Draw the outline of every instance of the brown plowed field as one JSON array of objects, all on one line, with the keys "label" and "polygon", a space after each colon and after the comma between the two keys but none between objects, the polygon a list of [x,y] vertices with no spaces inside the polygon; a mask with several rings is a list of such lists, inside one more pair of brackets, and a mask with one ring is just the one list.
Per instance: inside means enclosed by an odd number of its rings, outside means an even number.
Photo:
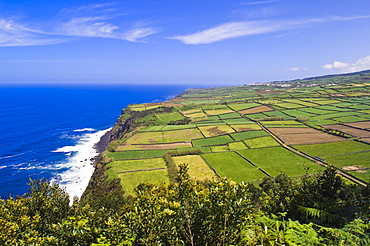
[{"label": "brown plowed field", "polygon": [[171,107],[172,106],[176,107],[177,106],[181,107],[185,105],[175,103],[171,103],[165,102],[161,104],[163,105],[161,106],[167,107]]},{"label": "brown plowed field", "polygon": [[282,128],[267,128],[274,134],[279,136],[283,134],[294,134],[311,133],[321,133],[320,131],[315,129],[309,128],[293,128],[286,127]]},{"label": "brown plowed field", "polygon": [[322,143],[333,142],[342,141],[345,139],[344,138],[321,132],[317,132],[319,133],[306,133],[298,134],[300,133],[294,134],[286,134],[278,135],[280,139],[284,141],[285,143],[289,145],[310,144]]},{"label": "brown plowed field", "polygon": [[273,111],[273,109],[267,106],[259,106],[254,108],[238,111],[240,114],[251,114],[265,112],[269,111]]},{"label": "brown plowed field", "polygon": [[333,124],[335,125],[326,125],[323,127],[330,129],[338,130],[347,134],[357,137],[363,138],[370,137],[370,131],[357,129],[349,126],[346,126],[338,124]]},{"label": "brown plowed field", "polygon": [[309,128],[269,128],[270,131],[276,135],[283,141],[287,144],[290,145],[309,144],[322,143],[331,142],[335,142],[344,140],[343,138],[326,133],[320,131],[315,129]]},{"label": "brown plowed field", "polygon": [[344,124],[346,125],[359,128],[366,129],[370,129],[370,121],[366,121],[362,122],[348,123]]},{"label": "brown plowed field", "polygon": [[370,138],[365,138],[363,139],[360,140],[362,141],[370,144]]}]

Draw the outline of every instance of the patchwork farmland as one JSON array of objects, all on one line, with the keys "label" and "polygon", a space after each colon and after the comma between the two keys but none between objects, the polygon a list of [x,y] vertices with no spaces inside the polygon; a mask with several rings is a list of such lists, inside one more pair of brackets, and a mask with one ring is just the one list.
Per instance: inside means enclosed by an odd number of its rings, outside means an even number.
[{"label": "patchwork farmland", "polygon": [[364,75],[348,75],[344,81],[341,76],[329,78],[253,85],[189,90],[173,99],[163,103],[137,104],[128,106],[121,117],[123,120],[130,119],[136,124],[116,140],[114,148],[104,154],[108,168],[107,174],[111,178],[119,178],[127,194],[134,194],[134,189],[140,182],[149,182],[157,184],[167,184],[171,182],[171,170],[184,162],[188,167],[190,176],[198,180],[226,177],[237,182],[250,182],[261,180],[267,176],[275,176],[283,172],[292,177],[296,177],[321,171],[330,164],[352,182],[364,184],[370,180],[370,83],[362,79]]}]

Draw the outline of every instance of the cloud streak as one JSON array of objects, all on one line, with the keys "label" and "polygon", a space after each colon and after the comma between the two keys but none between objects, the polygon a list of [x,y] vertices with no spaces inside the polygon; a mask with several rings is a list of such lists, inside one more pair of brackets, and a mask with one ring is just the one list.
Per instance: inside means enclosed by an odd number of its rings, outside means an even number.
[{"label": "cloud streak", "polygon": [[[123,30],[119,25],[113,23],[113,19],[119,15],[113,13],[109,15],[99,14],[100,13],[114,12],[114,9],[108,9],[112,4],[96,4],[94,5],[90,5],[82,6],[76,9],[65,9],[61,11],[62,15],[71,16],[63,21],[57,21],[58,23],[52,29],[48,29],[44,26],[45,29],[35,29],[29,28],[27,24],[18,23],[10,19],[0,19],[0,47],[13,46],[27,46],[42,45],[57,44],[65,42],[69,42],[77,38],[98,38],[117,39],[132,42],[139,42],[144,38],[159,32],[159,29],[147,26],[135,27]],[[50,22],[55,22],[55,20],[51,20]]]},{"label": "cloud streak", "polygon": [[246,36],[262,34],[297,28],[306,26],[312,24],[336,21],[348,21],[358,19],[370,18],[370,16],[339,17],[333,16],[335,17],[321,18],[317,18],[302,20],[290,20],[274,21],[270,20],[260,21],[254,21],[232,22],[224,23],[220,25],[200,31],[192,34],[175,36],[169,38],[172,39],[178,40],[186,44],[190,44],[194,45],[201,44],[208,44],[219,41],[228,39],[241,37]]}]

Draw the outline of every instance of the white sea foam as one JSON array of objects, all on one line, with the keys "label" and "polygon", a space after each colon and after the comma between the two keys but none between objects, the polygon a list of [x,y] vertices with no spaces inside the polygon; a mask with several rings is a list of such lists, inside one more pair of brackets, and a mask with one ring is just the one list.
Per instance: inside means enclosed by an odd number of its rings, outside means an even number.
[{"label": "white sea foam", "polygon": [[8,166],[0,166],[0,169],[6,168]]},{"label": "white sea foam", "polygon": [[0,158],[1,159],[6,159],[18,156],[22,155],[25,153],[20,153],[18,154],[12,155],[1,157]]},{"label": "white sea foam", "polygon": [[59,174],[58,179],[51,180],[53,182],[57,182],[63,187],[70,196],[72,201],[76,195],[79,199],[87,186],[93,172],[94,172],[94,168],[92,164],[92,159],[98,155],[98,153],[94,146],[106,132],[111,129],[107,129],[97,132],[84,134],[75,146],[66,146],[58,149],[53,152],[64,152],[70,155],[65,163],[58,165],[59,168],[67,168],[67,170]]},{"label": "white sea foam", "polygon": [[74,130],[74,132],[78,132],[89,131],[95,131],[95,129],[91,128],[81,128],[83,129],[78,129]]}]

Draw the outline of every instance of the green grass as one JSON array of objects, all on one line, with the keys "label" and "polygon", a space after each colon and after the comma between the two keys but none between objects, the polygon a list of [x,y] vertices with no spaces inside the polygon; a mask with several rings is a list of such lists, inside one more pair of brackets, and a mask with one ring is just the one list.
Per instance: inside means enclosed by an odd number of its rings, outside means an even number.
[{"label": "green grass", "polygon": [[317,116],[313,117],[310,118],[310,121],[319,121],[334,118],[341,117],[352,116],[357,114],[357,112],[335,112],[337,113],[333,113],[322,115]]},{"label": "green grass", "polygon": [[178,148],[178,150],[183,151],[191,150],[195,150],[199,149],[204,153],[209,153],[211,152],[211,148],[207,146],[203,147],[190,147]]},{"label": "green grass", "polygon": [[144,154],[140,157],[143,158],[152,158],[161,157],[166,153],[169,151],[172,151],[169,149],[160,149],[158,150],[146,150]]},{"label": "green grass", "polygon": [[224,119],[222,120],[224,123],[232,125],[233,124],[247,124],[251,122],[250,120],[243,118],[239,117],[241,118],[229,119]]},{"label": "green grass", "polygon": [[283,113],[290,115],[293,117],[302,117],[309,118],[315,116],[315,114],[313,114],[306,112],[301,111],[299,110],[293,109],[291,110],[282,110]]},{"label": "green grass", "polygon": [[335,100],[331,100],[319,99],[306,99],[309,100],[317,104],[323,105],[330,104],[338,103],[340,101]]},{"label": "green grass", "polygon": [[253,138],[264,136],[266,136],[269,134],[262,130],[258,130],[260,131],[250,131],[234,133],[230,134],[231,137],[235,139],[235,141],[243,140]]},{"label": "green grass", "polygon": [[204,154],[203,157],[215,168],[219,175],[223,177],[227,177],[237,182],[247,181],[251,181],[257,179],[262,179],[266,175],[237,154],[233,152],[221,152],[219,153]]},{"label": "green grass", "polygon": [[150,144],[163,143],[162,136],[162,132],[139,132],[128,139],[125,141],[129,144]]},{"label": "green grass", "polygon": [[228,135],[224,135],[215,137],[200,139],[196,139],[192,141],[194,147],[206,146],[217,145],[227,144],[227,143],[235,141]]},{"label": "green grass", "polygon": [[135,196],[136,194],[134,190],[140,183],[150,183],[155,185],[159,185],[163,184],[168,185],[169,183],[169,176],[168,178],[167,170],[153,170],[149,171],[143,171],[128,173],[121,173],[117,176],[121,179],[121,183],[123,187],[126,194]]},{"label": "green grass", "polygon": [[292,103],[278,103],[274,105],[284,108],[289,109],[301,108],[304,107],[303,105]]},{"label": "green grass", "polygon": [[166,113],[156,114],[157,119],[158,117],[159,122],[164,124],[167,123],[172,122],[170,121],[175,121],[184,119],[184,115],[183,117],[179,112],[172,112],[170,113]]},{"label": "green grass", "polygon": [[144,129],[141,129],[140,132],[155,131],[159,131],[165,126],[160,125],[162,126],[151,126]]},{"label": "green grass", "polygon": [[367,168],[366,172],[363,173],[354,171],[351,171],[347,172],[358,178],[361,179],[366,182],[370,183],[370,170],[368,169]]},{"label": "green grass", "polygon": [[344,112],[349,111],[347,112],[352,111],[353,111],[352,109],[344,108],[342,108],[334,106],[335,104],[333,105],[327,105],[315,107],[318,108],[328,110],[337,111]]},{"label": "green grass", "polygon": [[342,155],[328,156],[323,156],[323,160],[324,159],[329,163],[341,168],[341,167],[348,166],[359,166],[370,167],[370,150],[366,152],[355,153]]},{"label": "green grass", "polygon": [[107,154],[108,158],[114,158],[114,160],[122,160],[133,159],[137,159],[141,157],[144,152],[145,151],[126,151],[122,152],[111,152]]},{"label": "green grass", "polygon": [[160,129],[164,131],[175,130],[179,130],[184,129],[195,128],[195,125],[168,125],[164,126]]},{"label": "green grass", "polygon": [[231,113],[223,114],[219,115],[219,118],[222,119],[230,119],[237,118],[241,118],[241,115],[239,113],[233,112]]},{"label": "green grass", "polygon": [[120,172],[136,170],[144,169],[159,168],[165,168],[166,164],[163,158],[153,158],[151,159],[130,160],[120,161],[115,161],[109,164],[116,173]]},{"label": "green grass", "polygon": [[215,173],[209,167],[202,157],[198,155],[189,155],[185,156],[176,156],[172,157],[172,158],[177,166],[181,164],[187,164],[188,168],[188,174],[193,178],[199,180],[208,180],[213,178],[216,177]]},{"label": "green grass", "polygon": [[300,127],[303,127],[303,124],[297,121],[291,120],[284,120],[282,121],[279,120],[275,121],[262,121],[259,123],[266,125],[272,124],[275,125],[300,125]]},{"label": "green grass", "polygon": [[370,150],[370,145],[363,143],[355,141],[342,141],[338,142],[335,142],[318,144],[302,145],[295,145],[294,147],[312,156],[324,156],[342,154],[347,153],[360,152],[358,151]]},{"label": "green grass", "polygon": [[220,152],[229,151],[229,149],[228,145],[224,144],[226,145],[222,145],[212,146],[211,147],[212,152]]},{"label": "green grass", "polygon": [[282,147],[270,147],[272,148],[250,149],[237,151],[240,153],[259,167],[263,169],[271,175],[276,176],[283,171],[290,176],[297,176],[305,174],[305,167],[309,168],[310,173],[315,172],[319,170],[323,170],[323,168],[317,164],[286,149]]},{"label": "green grass", "polygon": [[280,145],[273,137],[269,136],[262,136],[264,137],[260,137],[251,139],[244,140],[245,144],[250,148],[259,148],[276,146],[280,146]]},{"label": "green grass", "polygon": [[238,150],[246,149],[248,148],[243,141],[238,141],[240,142],[234,142],[228,143],[228,146],[229,150],[233,150],[231,151]]},{"label": "green grass", "polygon": [[266,116],[265,114],[261,113],[256,113],[254,114],[246,114],[245,116],[250,119],[253,120],[258,120],[262,118],[265,118]]},{"label": "green grass", "polygon": [[200,133],[198,129],[194,128],[195,129],[187,129],[171,131],[164,131],[163,134],[163,142],[166,143],[181,142],[190,141],[193,139],[201,138],[203,137],[201,133]]},{"label": "green grass", "polygon": [[229,109],[226,105],[218,104],[210,104],[203,106],[203,110],[209,110],[224,109],[228,109],[229,111]]},{"label": "green grass", "polygon": [[241,103],[237,104],[228,104],[229,107],[235,111],[238,111],[251,108],[258,106],[261,106],[261,104],[257,103]]},{"label": "green grass", "polygon": [[219,109],[209,110],[203,110],[205,111],[207,115],[211,115],[212,116],[224,114],[230,113],[234,112],[231,109],[227,108],[223,109]]},{"label": "green grass", "polygon": [[210,126],[199,126],[199,128],[205,137],[210,137],[215,136],[222,135],[230,133],[234,133],[235,132],[230,126],[226,125],[214,125]]},{"label": "green grass", "polygon": [[271,117],[272,116],[284,117],[285,121],[286,120],[294,119],[294,117],[288,115],[283,113],[284,112],[278,111],[274,110],[276,111],[270,111],[264,112],[264,114]]},{"label": "green grass", "polygon": [[335,111],[326,110],[317,108],[313,108],[309,107],[311,108],[305,108],[299,109],[302,111],[314,114],[319,114],[317,115],[332,113]]},{"label": "green grass", "polygon": [[367,118],[359,116],[344,116],[346,117],[341,117],[333,118],[333,120],[343,123],[349,123],[363,121],[369,120]]}]

